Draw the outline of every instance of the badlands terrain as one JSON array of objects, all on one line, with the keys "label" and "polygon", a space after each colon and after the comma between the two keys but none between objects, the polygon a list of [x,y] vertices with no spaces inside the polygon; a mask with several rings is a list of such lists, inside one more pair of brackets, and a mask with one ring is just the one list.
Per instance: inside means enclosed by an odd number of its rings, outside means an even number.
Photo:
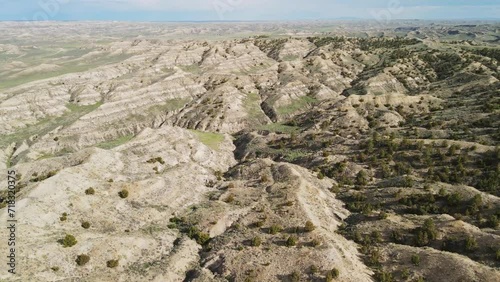
[{"label": "badlands terrain", "polygon": [[[449,22],[403,21],[390,23],[341,21],[335,22],[243,23],[180,23],[50,22],[42,23],[0,22],[0,167],[3,177],[0,196],[7,197],[7,170],[16,171],[17,266],[15,276],[7,272],[8,229],[0,228],[2,260],[1,281],[439,281],[500,281],[500,75],[499,22]],[[5,199],[1,204],[0,222],[7,224],[7,209]]]}]

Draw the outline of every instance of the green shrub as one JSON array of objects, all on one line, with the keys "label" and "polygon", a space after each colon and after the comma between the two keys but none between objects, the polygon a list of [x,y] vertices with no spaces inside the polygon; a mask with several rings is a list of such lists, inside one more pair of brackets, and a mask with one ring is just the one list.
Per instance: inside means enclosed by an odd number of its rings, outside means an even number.
[{"label": "green shrub", "polygon": [[311,232],[316,228],[314,224],[310,221],[308,221],[305,223],[304,230],[306,232]]},{"label": "green shrub", "polygon": [[90,223],[87,221],[83,221],[85,222],[82,222],[81,226],[85,229],[91,228],[89,227],[91,226]]},{"label": "green shrub", "polygon": [[251,243],[252,246],[257,247],[261,245],[262,241],[260,237],[258,236],[254,236],[256,237],[252,238]]},{"label": "green shrub", "polygon": [[474,251],[478,248],[478,244],[476,240],[473,236],[468,236],[465,241],[465,249],[470,252]]},{"label": "green shrub", "polygon": [[339,274],[339,273],[338,269],[334,268],[332,270],[328,271],[327,271],[325,279],[326,282],[330,282],[334,281],[334,279],[338,278]]},{"label": "green shrub", "polygon": [[60,268],[57,266],[53,266],[55,267],[51,267],[51,270],[55,272],[59,271]]},{"label": "green shrub", "polygon": [[89,262],[90,258],[88,255],[84,254],[79,254],[81,255],[78,255],[75,261],[76,262],[78,266],[82,266]]},{"label": "green shrub", "polygon": [[331,269],[333,270],[328,271],[327,276],[328,278],[329,276],[333,279],[334,279],[338,278],[339,274],[339,270],[336,268]]},{"label": "green shrub", "polygon": [[114,268],[118,266],[119,265],[119,261],[117,260],[108,260],[106,263],[107,267],[110,268]]},{"label": "green shrub", "polygon": [[499,225],[499,220],[497,216],[495,215],[491,215],[488,220],[488,226],[492,228],[497,228]]},{"label": "green shrub", "polygon": [[321,245],[321,241],[318,239],[314,239],[311,241],[311,245],[314,247],[318,247],[317,246]]},{"label": "green shrub", "polygon": [[376,281],[381,282],[392,282],[393,280],[393,278],[392,273],[381,270],[380,270],[375,273],[375,277]]},{"label": "green shrub", "polygon": [[232,194],[230,194],[224,201],[224,202],[229,203],[233,203],[235,199],[235,196]]},{"label": "green shrub", "polygon": [[86,196],[87,195],[94,195],[95,193],[95,192],[94,188],[91,187],[87,189],[85,191]]},{"label": "green shrub", "polygon": [[288,237],[285,244],[287,245],[285,246],[291,247],[296,245],[298,240],[298,237],[296,235],[292,235]]},{"label": "green shrub", "polygon": [[313,274],[317,273],[319,270],[317,266],[313,265],[311,265],[310,269],[310,273]]},{"label": "green shrub", "polygon": [[125,199],[123,198],[127,198],[129,194],[128,190],[124,189],[122,190],[118,193],[119,197]]},{"label": "green shrub", "polygon": [[402,271],[401,276],[402,279],[408,279],[410,276],[410,272],[408,268],[404,268]]},{"label": "green shrub", "polygon": [[283,229],[283,227],[279,225],[272,225],[269,229],[269,233],[274,235],[275,234],[276,234],[282,231]]},{"label": "green shrub", "polygon": [[76,239],[73,235],[69,234],[65,234],[67,235],[62,239],[61,238],[58,242],[64,246],[62,247],[71,247],[77,244],[77,240]]},{"label": "green shrub", "polygon": [[296,271],[294,271],[290,276],[291,281],[294,282],[299,282],[300,280],[300,273]]},{"label": "green shrub", "polygon": [[416,255],[412,255],[411,260],[411,261],[415,266],[419,266],[420,264],[420,262],[421,260],[419,255],[415,254]]},{"label": "green shrub", "polygon": [[369,177],[366,171],[362,170],[360,171],[359,171],[356,177],[356,184],[362,186],[368,185]]},{"label": "green shrub", "polygon": [[386,212],[385,211],[381,211],[379,214],[379,219],[386,219],[388,216]]}]

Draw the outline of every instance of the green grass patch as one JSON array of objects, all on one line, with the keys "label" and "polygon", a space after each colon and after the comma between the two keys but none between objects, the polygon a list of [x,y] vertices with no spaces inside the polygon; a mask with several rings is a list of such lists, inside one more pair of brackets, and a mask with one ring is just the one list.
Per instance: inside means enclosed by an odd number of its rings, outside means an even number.
[{"label": "green grass patch", "polygon": [[252,93],[248,93],[243,101],[243,106],[250,119],[256,121],[256,122],[261,121],[265,121],[266,117],[262,110],[260,106],[261,100],[260,94],[251,92]]},{"label": "green grass patch", "polygon": [[[105,56],[90,60],[84,63],[78,62],[63,62],[62,64],[58,64],[62,67],[56,70],[41,72],[29,74],[13,78],[5,77],[7,78],[0,78],[0,89],[6,89],[21,85],[30,82],[38,80],[46,79],[70,73],[76,73],[90,70],[104,65],[116,63],[124,60],[132,56],[128,54],[123,54],[121,55]],[[29,66],[34,66],[38,65],[38,63],[34,63]]]},{"label": "green grass patch", "polygon": [[277,108],[277,113],[280,115],[287,115],[292,114],[309,107],[312,105],[317,103],[318,101],[317,99],[312,97],[307,96],[303,96],[298,99],[292,101],[292,103],[286,106],[280,107]]},{"label": "green grass patch", "polygon": [[273,123],[269,124],[263,125],[257,128],[260,130],[267,130],[273,132],[280,132],[289,134],[292,133],[297,133],[300,131],[300,127],[294,126],[285,125],[280,123]]},{"label": "green grass patch", "polygon": [[196,64],[192,64],[192,65],[183,66],[179,66],[183,71],[195,74],[199,74],[201,71],[201,70],[200,66]]},{"label": "green grass patch", "polygon": [[134,136],[133,134],[129,134],[131,135],[126,135],[114,140],[100,143],[96,145],[96,147],[109,150],[110,149],[114,148],[126,143],[131,140]]},{"label": "green grass patch", "polygon": [[299,57],[298,55],[285,55],[282,60],[283,61],[294,61],[300,58]]},{"label": "green grass patch", "polygon": [[205,132],[194,130],[189,130],[194,134],[195,134],[199,141],[214,150],[219,150],[219,146],[224,140],[224,135],[222,134],[217,133]]},{"label": "green grass patch", "polygon": [[164,103],[160,105],[156,105],[151,107],[146,111],[147,113],[156,112],[168,112],[178,110],[185,106],[190,100],[191,99],[187,99],[175,98],[174,99],[170,99],[168,100]]},{"label": "green grass patch", "polygon": [[83,116],[97,109],[103,103],[99,102],[93,105],[81,106],[72,104],[68,104],[65,106],[69,109],[61,116],[57,117],[49,116],[39,120],[36,124],[30,125],[24,128],[22,128],[11,134],[0,136],[0,148],[4,148],[10,144],[14,142],[19,143],[30,138],[32,136],[36,134],[41,137],[60,126],[64,127],[69,125],[73,123]]}]

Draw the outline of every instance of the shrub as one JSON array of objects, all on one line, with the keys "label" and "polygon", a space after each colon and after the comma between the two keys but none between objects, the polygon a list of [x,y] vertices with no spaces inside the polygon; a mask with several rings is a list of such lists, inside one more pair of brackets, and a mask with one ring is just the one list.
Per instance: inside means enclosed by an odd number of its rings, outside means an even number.
[{"label": "shrub", "polygon": [[376,272],[375,277],[376,281],[383,282],[392,282],[393,280],[393,278],[392,273],[380,270]]},{"label": "shrub", "polygon": [[499,261],[500,261],[500,250],[499,248],[496,252],[496,260]]},{"label": "shrub", "polygon": [[88,255],[84,254],[79,254],[81,255],[78,255],[75,261],[78,264],[76,265],[82,266],[89,262],[90,258]]},{"label": "shrub", "polygon": [[117,260],[108,260],[106,263],[107,267],[110,268],[114,268],[118,266],[119,265],[119,261]]},{"label": "shrub", "polygon": [[286,246],[291,247],[296,245],[298,240],[298,237],[295,235],[291,235],[291,237],[290,235],[286,241]]},{"label": "shrub", "polygon": [[411,260],[411,261],[415,266],[419,266],[421,260],[419,255],[412,255]]},{"label": "shrub", "polygon": [[492,228],[497,228],[499,225],[499,220],[497,216],[495,215],[491,215],[488,220],[488,226]]},{"label": "shrub", "polygon": [[310,221],[307,221],[305,224],[304,230],[306,231],[304,232],[311,232],[316,228],[314,224]]},{"label": "shrub", "polygon": [[356,184],[362,186],[368,185],[369,177],[366,171],[362,170],[360,171],[359,171],[356,177]]},{"label": "shrub", "polygon": [[83,221],[85,222],[82,222],[81,226],[85,229],[91,228],[89,227],[91,226],[90,223],[87,221]]},{"label": "shrub", "polygon": [[72,235],[70,234],[66,234],[66,235],[62,240],[61,238],[58,242],[64,246],[62,247],[70,247],[74,246],[77,242],[76,238]]},{"label": "shrub", "polygon": [[264,220],[260,220],[254,223],[255,228],[256,227],[262,227],[264,225],[265,221]]},{"label": "shrub", "polygon": [[127,198],[129,194],[128,190],[124,189],[122,190],[118,193],[119,197],[125,199],[123,198]]},{"label": "shrub", "polygon": [[300,280],[300,273],[296,271],[294,271],[290,276],[291,281],[294,282],[299,282]]},{"label": "shrub", "polygon": [[262,241],[260,237],[258,236],[254,236],[256,237],[252,238],[251,243],[252,246],[257,247],[261,245]]},{"label": "shrub", "polygon": [[381,211],[379,214],[379,219],[386,219],[388,216],[386,212],[385,211]]},{"label": "shrub", "polygon": [[274,235],[275,234],[276,234],[282,231],[283,229],[284,228],[279,225],[272,225],[269,229],[269,233]]},{"label": "shrub", "polygon": [[310,273],[313,274],[317,273],[319,270],[317,266],[313,265],[311,265],[310,269]]},{"label": "shrub", "polygon": [[[339,270],[336,268],[331,269],[333,270],[328,271],[326,277],[328,278],[325,280],[329,281],[333,281],[331,280],[338,278],[339,274]],[[330,280],[327,279],[331,278],[330,279]]]},{"label": "shrub", "polygon": [[55,272],[59,271],[60,268],[57,266],[53,266],[55,267],[51,267],[51,270]]},{"label": "shrub", "polygon": [[314,239],[311,241],[311,245],[314,247],[318,247],[317,246],[321,245],[321,241],[318,239]]},{"label": "shrub", "polygon": [[373,232],[372,230],[371,236],[374,241],[374,242],[378,243],[382,242],[382,236],[380,232],[375,230]]},{"label": "shrub", "polygon": [[224,202],[229,203],[230,203],[234,202],[235,198],[233,194],[230,194],[224,201]]},{"label": "shrub", "polygon": [[478,245],[476,239],[472,236],[468,236],[465,241],[465,249],[470,252],[475,251],[478,247]]},{"label": "shrub", "polygon": [[85,191],[86,196],[87,195],[94,195],[95,193],[95,192],[94,188],[91,187],[87,189]]}]

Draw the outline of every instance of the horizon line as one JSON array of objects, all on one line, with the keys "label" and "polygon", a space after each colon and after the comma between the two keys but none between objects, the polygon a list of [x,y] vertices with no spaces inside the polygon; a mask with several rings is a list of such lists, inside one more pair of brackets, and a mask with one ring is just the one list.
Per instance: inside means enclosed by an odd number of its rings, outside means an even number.
[{"label": "horizon line", "polygon": [[[24,19],[12,20],[4,20],[0,19],[0,22],[35,22],[39,23],[62,22],[125,22],[148,23],[230,23],[239,22],[243,23],[248,22],[248,23],[271,22],[318,22],[341,21],[377,21],[377,19],[369,18],[362,18],[346,17],[344,18],[320,19],[290,19],[268,20],[155,20],[151,21],[137,20],[121,20],[105,19],[99,20],[95,19],[53,20],[28,20]],[[391,19],[387,22],[416,21],[466,21],[500,21],[500,17],[498,18],[426,18],[411,18]]]}]

